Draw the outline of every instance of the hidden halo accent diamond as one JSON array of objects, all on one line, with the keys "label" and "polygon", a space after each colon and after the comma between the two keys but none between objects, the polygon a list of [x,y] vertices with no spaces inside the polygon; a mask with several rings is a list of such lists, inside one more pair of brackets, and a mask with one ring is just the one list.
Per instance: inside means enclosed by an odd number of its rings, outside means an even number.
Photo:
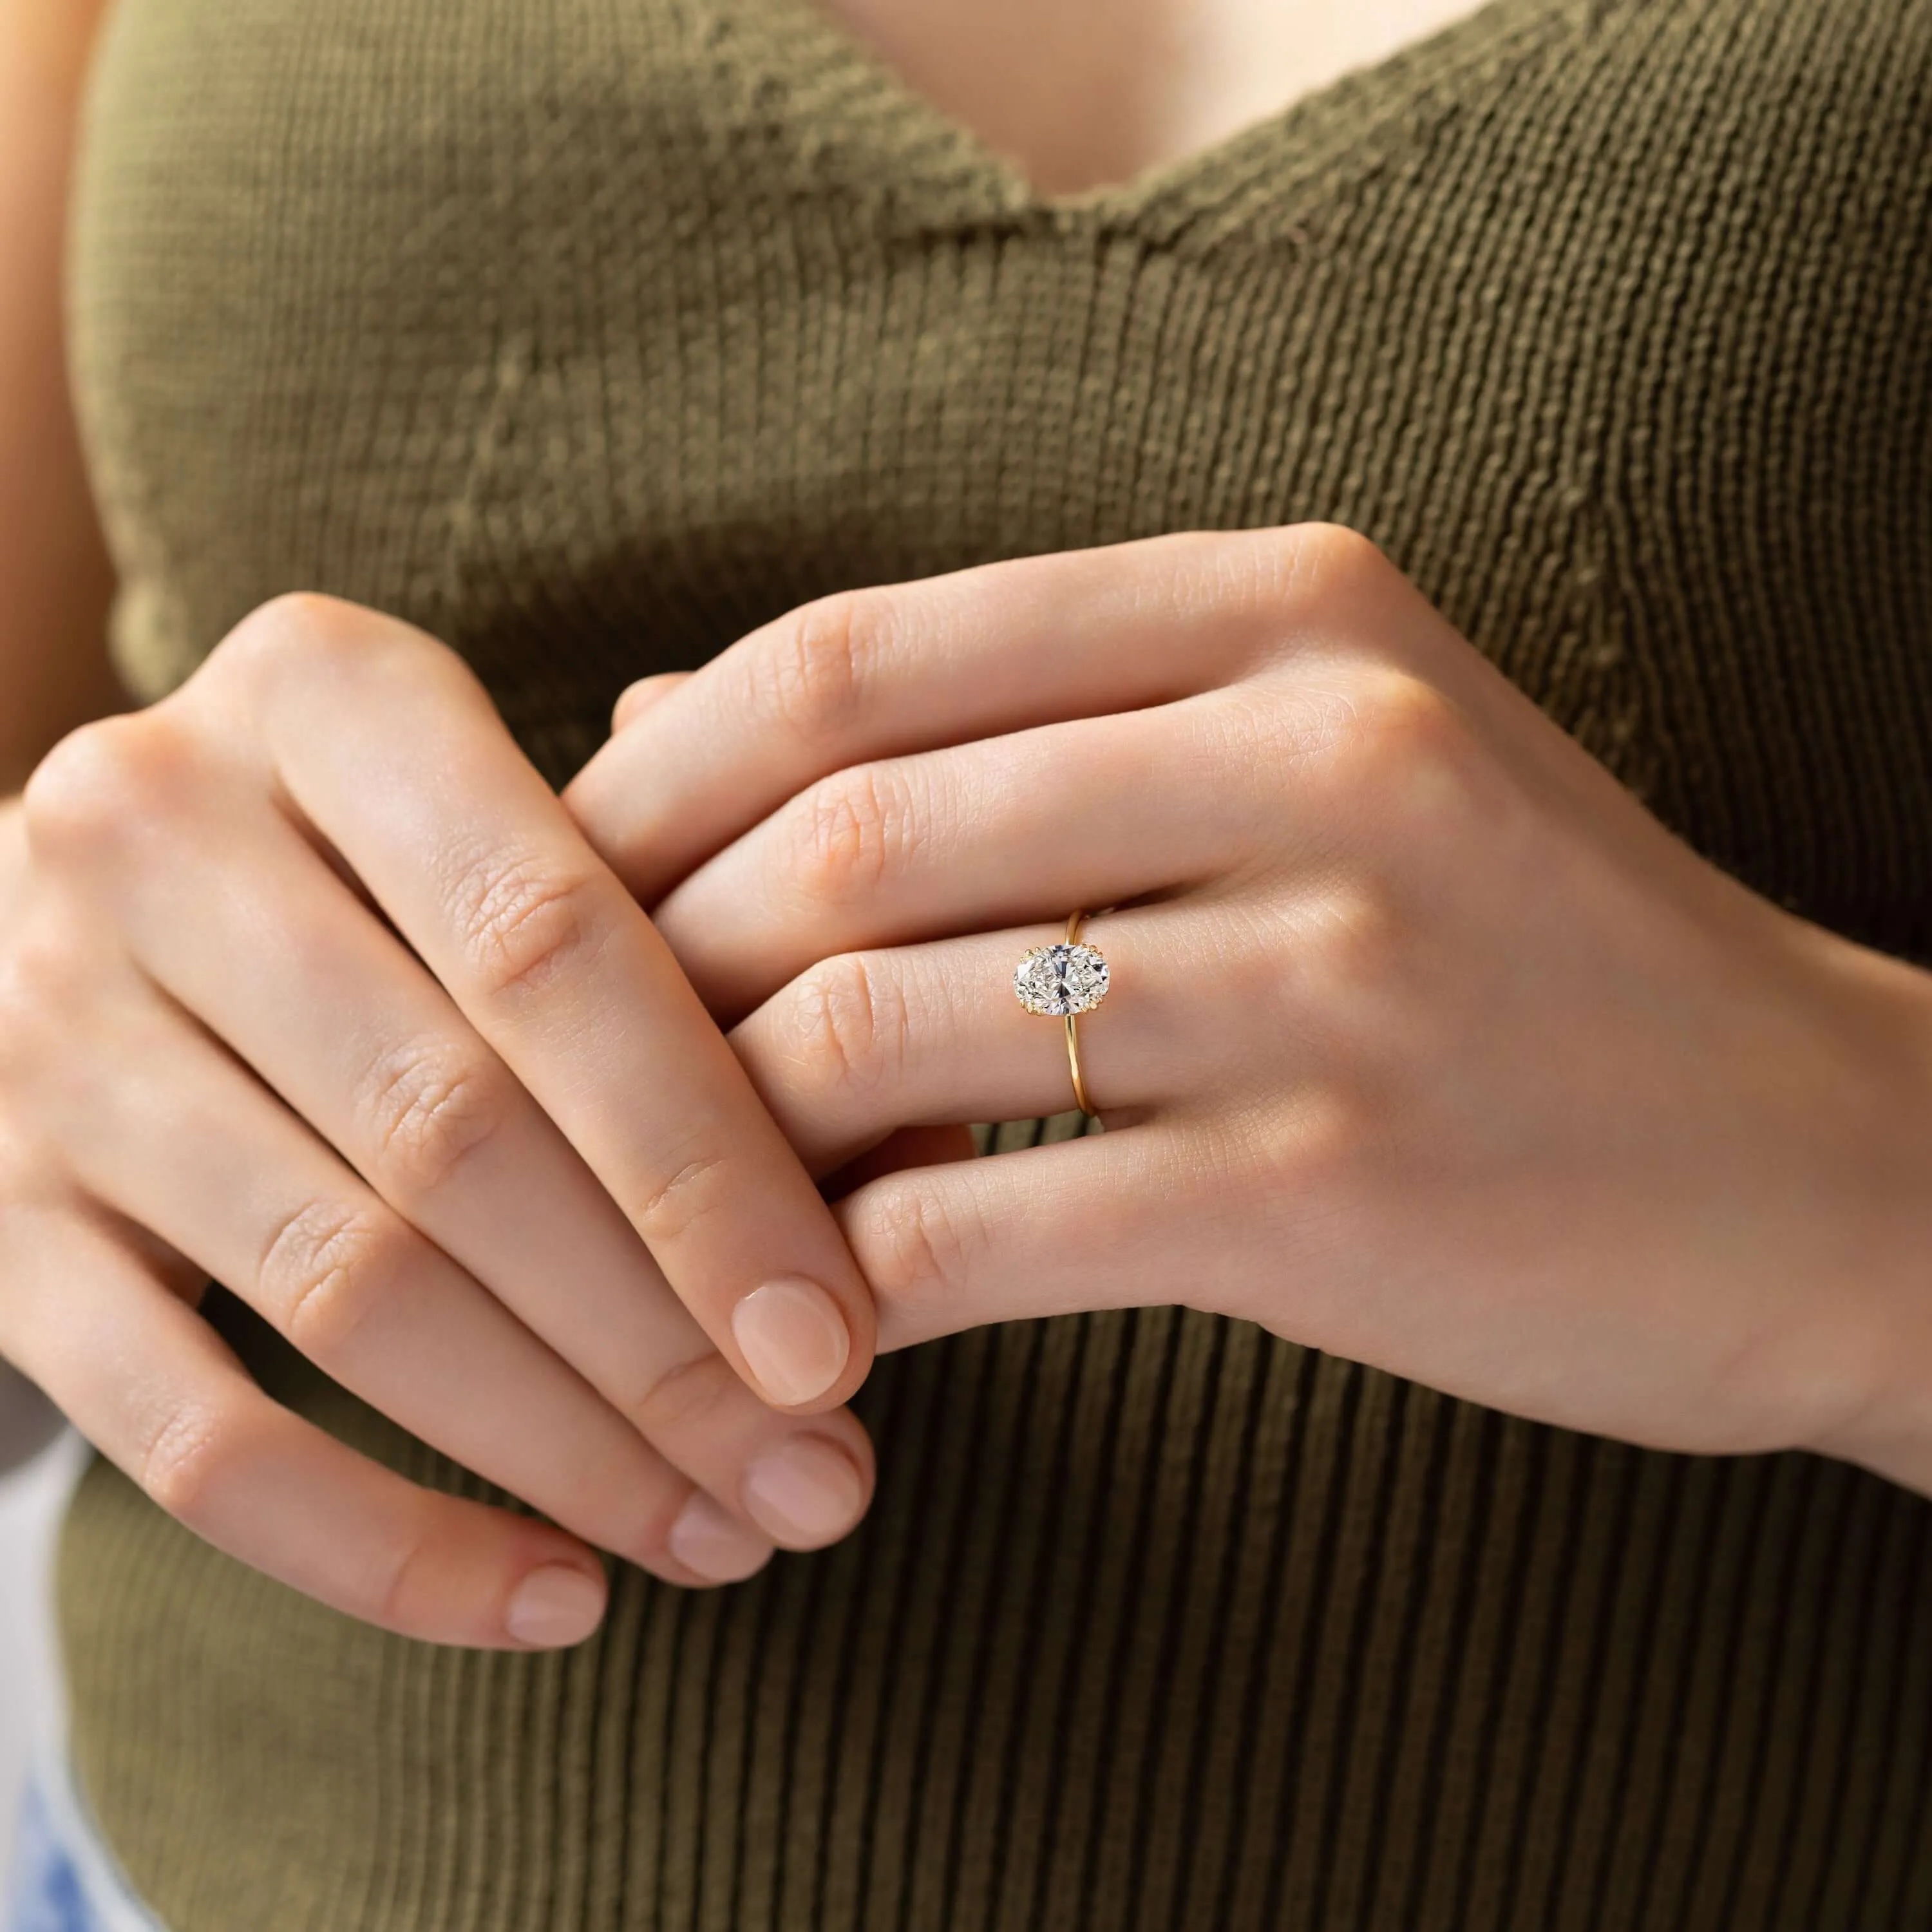
[{"label": "hidden halo accent diamond", "polygon": [[1109,982],[1108,968],[1102,956],[1094,948],[1083,943],[1061,941],[1031,949],[1022,957],[1015,970],[1014,988],[1021,1004],[1031,1013],[1058,1017],[1083,1013],[1096,1006],[1106,995]]}]

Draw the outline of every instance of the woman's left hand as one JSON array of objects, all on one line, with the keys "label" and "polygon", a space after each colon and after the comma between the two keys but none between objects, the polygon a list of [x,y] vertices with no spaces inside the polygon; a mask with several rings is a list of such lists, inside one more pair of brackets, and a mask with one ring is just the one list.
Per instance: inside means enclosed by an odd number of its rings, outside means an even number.
[{"label": "woman's left hand", "polygon": [[[1470,646],[1366,538],[1308,524],[1050,555],[822,599],[758,631],[694,674],[649,680],[625,694],[614,737],[566,794],[592,840],[646,906],[810,1169],[852,1185],[836,1210],[879,1301],[882,1348],[991,1321],[1168,1300],[1254,1320],[1283,1336],[1546,1422],[1687,1451],[1822,1448],[1932,1490],[1932,977],[1780,910],[1698,856]],[[1110,963],[1112,992],[1080,1024],[1083,1074],[1106,1134],[969,1160],[958,1124],[1052,1114],[1072,1104],[1062,1025],[1022,1009],[1012,979],[1022,952],[1059,938],[1072,909],[1111,907],[1082,934]]]}]

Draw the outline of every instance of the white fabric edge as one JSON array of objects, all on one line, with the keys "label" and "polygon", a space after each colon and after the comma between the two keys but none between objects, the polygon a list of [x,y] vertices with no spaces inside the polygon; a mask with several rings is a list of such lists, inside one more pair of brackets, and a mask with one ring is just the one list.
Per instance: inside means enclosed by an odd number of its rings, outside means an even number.
[{"label": "white fabric edge", "polygon": [[28,1771],[29,1780],[45,1808],[54,1840],[71,1862],[81,1892],[100,1932],[167,1932],[167,1928],[142,1905],[112,1856],[74,1779],[63,1721],[58,1717],[41,1724],[34,1744]]},{"label": "white fabric edge", "polygon": [[67,1424],[61,1412],[36,1384],[5,1361],[0,1359],[0,1477],[4,1477],[33,1460],[58,1437]]}]

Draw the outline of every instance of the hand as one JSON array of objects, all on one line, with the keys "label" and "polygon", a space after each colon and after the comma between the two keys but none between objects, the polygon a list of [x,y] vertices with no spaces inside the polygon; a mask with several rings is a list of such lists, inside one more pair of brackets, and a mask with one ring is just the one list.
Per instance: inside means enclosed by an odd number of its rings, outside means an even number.
[{"label": "hand", "polygon": [[[880,1304],[881,1347],[1018,1316],[1174,1300],[1259,1322],[1281,1335],[1546,1422],[1688,1451],[1827,1445],[1880,1466],[1900,1402],[1924,1404],[1932,1136],[1927,976],[1780,911],[1692,853],[1469,645],[1366,540],[1328,526],[1190,536],[1011,562],[821,601],[762,628],[692,676],[639,686],[565,802],[653,916],[809,1168],[826,1176],[874,1148],[838,1215]],[[1082,1024],[1083,1072],[1107,1132],[987,1160],[941,1160],[901,1129],[1055,1112],[1072,1104],[1061,1028],[1021,1008],[1011,976],[1024,949],[1060,938],[1069,910],[1112,906],[1084,934],[1110,962],[1112,990]]]},{"label": "hand", "polygon": [[[870,1300],[830,1214],[644,916],[591,852],[457,657],[412,627],[331,599],[297,596],[267,604],[241,623],[182,690],[148,710],[86,726],[54,748],[29,782],[0,902],[0,1348],[161,1505],[224,1550],[354,1616],[416,1636],[487,1646],[576,1641],[601,1614],[605,1581],[592,1542],[685,1585],[742,1578],[786,1544],[830,1541],[860,1514],[873,1480],[870,1444],[840,1400],[863,1376],[873,1342]],[[210,1275],[233,1289],[332,1378],[564,1528],[416,1487],[269,1400],[190,1306]],[[776,1379],[778,1413],[742,1378],[748,1367]]]}]

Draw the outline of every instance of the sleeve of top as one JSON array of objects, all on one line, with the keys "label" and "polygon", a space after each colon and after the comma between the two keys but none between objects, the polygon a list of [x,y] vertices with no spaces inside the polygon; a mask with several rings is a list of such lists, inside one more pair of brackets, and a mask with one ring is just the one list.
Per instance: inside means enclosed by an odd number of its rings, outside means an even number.
[{"label": "sleeve of top", "polygon": [[62,1414],[38,1387],[3,1361],[0,1361],[0,1478],[26,1463],[52,1442],[66,1424]]}]

